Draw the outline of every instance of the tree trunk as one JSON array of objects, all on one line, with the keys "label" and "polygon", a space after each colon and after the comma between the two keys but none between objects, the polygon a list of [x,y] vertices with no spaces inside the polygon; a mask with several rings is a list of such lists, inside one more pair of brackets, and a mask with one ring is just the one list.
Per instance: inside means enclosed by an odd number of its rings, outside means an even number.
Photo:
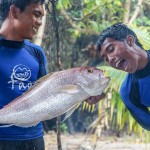
[{"label": "tree trunk", "polygon": [[124,21],[123,21],[126,25],[128,23],[129,19],[130,10],[131,4],[131,0],[127,0],[125,3],[125,7],[124,8],[126,9],[126,13],[124,15]]},{"label": "tree trunk", "polygon": [[134,20],[135,20],[138,15],[142,5],[143,0],[138,0],[138,3],[136,8],[130,20],[129,21],[128,25],[130,26]]},{"label": "tree trunk", "polygon": [[43,21],[42,20],[42,25],[39,29],[37,34],[34,39],[33,42],[34,43],[37,45],[41,46],[42,40],[44,33],[46,22],[46,11],[44,12],[45,14],[42,19]]}]

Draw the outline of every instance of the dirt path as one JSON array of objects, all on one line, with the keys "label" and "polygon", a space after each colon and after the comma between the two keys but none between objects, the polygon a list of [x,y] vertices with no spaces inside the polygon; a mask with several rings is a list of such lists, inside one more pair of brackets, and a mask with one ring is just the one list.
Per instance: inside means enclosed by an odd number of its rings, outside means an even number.
[{"label": "dirt path", "polygon": [[[94,146],[94,136],[89,136],[86,140],[84,134],[80,134],[70,135],[66,134],[61,136],[62,142],[62,150],[146,150],[150,150],[150,144],[148,144],[140,143],[139,140],[133,137],[120,138],[112,137],[102,137],[97,140],[96,145],[95,149],[93,148]],[[55,133],[49,133],[44,136],[45,140],[46,148],[46,150],[57,150],[57,146],[56,135]]]}]

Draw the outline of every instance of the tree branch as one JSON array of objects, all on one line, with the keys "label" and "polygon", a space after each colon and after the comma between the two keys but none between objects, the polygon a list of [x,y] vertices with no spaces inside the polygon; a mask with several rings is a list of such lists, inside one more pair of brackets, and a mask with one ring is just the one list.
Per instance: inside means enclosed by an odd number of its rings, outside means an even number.
[{"label": "tree branch", "polygon": [[42,41],[43,37],[46,24],[46,10],[45,12],[44,10],[45,14],[43,18],[42,26],[39,28],[38,32],[33,41],[35,44],[41,46]]},{"label": "tree branch", "polygon": [[128,25],[130,26],[134,20],[135,20],[139,13],[140,9],[142,5],[143,0],[138,0],[138,4],[135,10],[133,15],[129,21]]},{"label": "tree branch", "polygon": [[[56,17],[57,17],[56,12],[57,12],[56,7],[56,0],[49,0],[51,3],[52,7],[53,23],[54,31],[55,29],[56,44],[57,59],[57,63],[60,71],[61,69],[62,71],[62,67],[60,53],[60,44],[59,29],[59,24]],[[57,142],[58,150],[62,150],[61,137],[61,131],[60,127],[61,123],[61,119],[60,116],[58,116],[56,121],[57,131]]]},{"label": "tree branch", "polygon": [[125,24],[128,23],[129,19],[130,10],[131,4],[131,0],[127,0],[125,3],[125,8],[127,12],[124,14],[124,21],[123,21]]},{"label": "tree branch", "polygon": [[98,35],[99,34],[95,31],[90,29],[83,29],[81,28],[77,25],[76,24],[69,16],[65,10],[66,9],[61,8],[60,11],[61,13],[67,21],[71,26],[79,31],[79,32],[87,34],[94,34]]}]

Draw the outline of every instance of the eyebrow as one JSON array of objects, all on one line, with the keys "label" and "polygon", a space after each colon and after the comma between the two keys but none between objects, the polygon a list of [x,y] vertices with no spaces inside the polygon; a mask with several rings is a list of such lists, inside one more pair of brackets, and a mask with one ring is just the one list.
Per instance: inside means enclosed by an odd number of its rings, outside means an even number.
[{"label": "eyebrow", "polygon": [[[105,53],[108,49],[112,44],[113,43],[111,43],[107,44],[107,45],[105,49]],[[105,45],[105,44],[104,43],[104,45]]]},{"label": "eyebrow", "polygon": [[32,11],[34,12],[32,13],[38,13],[43,16],[45,15],[40,11],[41,10],[36,9]]},{"label": "eyebrow", "polygon": [[[105,51],[107,54],[108,49],[112,44],[113,43],[109,43],[106,47],[104,52],[104,56],[102,53],[101,56],[103,59],[105,56]],[[103,44],[104,47],[105,44],[107,43]]]}]

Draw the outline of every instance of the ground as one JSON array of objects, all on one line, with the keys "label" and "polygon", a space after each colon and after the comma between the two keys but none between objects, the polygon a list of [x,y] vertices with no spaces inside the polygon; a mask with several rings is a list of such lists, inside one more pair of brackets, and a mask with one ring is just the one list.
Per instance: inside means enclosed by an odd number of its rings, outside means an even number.
[{"label": "ground", "polygon": [[[84,134],[76,134],[72,135],[68,134],[63,134],[62,136],[61,134],[62,146],[62,150],[110,150],[108,149],[115,150],[150,150],[150,144],[142,143],[138,138],[132,137],[131,136],[119,138],[115,137],[100,137],[96,143],[95,136],[91,135],[88,135],[88,139],[87,136]],[[58,150],[57,147],[57,137],[55,133],[54,132],[50,132],[46,134],[45,134],[44,138],[45,140],[46,150]],[[94,143],[95,141],[95,148],[94,147]]]}]

